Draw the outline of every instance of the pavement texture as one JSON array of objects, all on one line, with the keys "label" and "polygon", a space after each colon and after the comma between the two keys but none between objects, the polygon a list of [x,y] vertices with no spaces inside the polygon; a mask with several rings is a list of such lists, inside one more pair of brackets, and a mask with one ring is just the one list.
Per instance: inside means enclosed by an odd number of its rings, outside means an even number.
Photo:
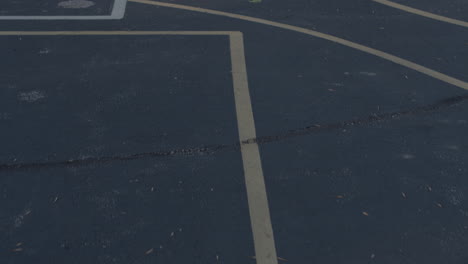
[{"label": "pavement texture", "polygon": [[[93,263],[139,264],[150,263],[178,264],[291,263],[345,264],[370,263],[395,264],[468,264],[468,91],[439,79],[353,48],[298,32],[235,18],[128,1],[123,20],[0,20],[0,264]],[[167,3],[196,7],[253,17],[321,32],[397,56],[462,81],[468,81],[468,28],[424,17],[368,0],[230,0],[175,0]],[[246,188],[244,150],[239,140],[236,89],[232,66],[232,46],[229,35],[73,34],[29,35],[17,31],[37,32],[64,31],[126,32],[131,31],[205,31],[242,32],[252,109],[255,119],[256,137],[247,143],[259,147],[277,255],[268,263],[255,256],[258,239],[253,237],[252,204]],[[0,16],[78,16],[111,15],[113,0],[20,1],[6,0],[0,4]],[[398,0],[399,4],[462,21],[468,21],[468,1]]]}]

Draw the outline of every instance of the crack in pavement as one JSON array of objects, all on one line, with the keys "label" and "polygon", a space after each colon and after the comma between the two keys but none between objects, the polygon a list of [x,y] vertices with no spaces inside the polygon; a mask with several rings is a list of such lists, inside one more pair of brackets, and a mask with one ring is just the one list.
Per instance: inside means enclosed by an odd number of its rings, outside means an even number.
[{"label": "crack in pavement", "polygon": [[455,105],[468,100],[468,94],[443,99],[431,104],[403,111],[378,114],[374,114],[366,117],[340,122],[324,124],[316,124],[309,126],[288,131],[278,135],[262,136],[231,144],[222,144],[202,146],[193,148],[183,148],[171,150],[139,153],[126,155],[122,155],[98,157],[92,157],[80,159],[74,159],[58,161],[48,161],[20,163],[0,164],[0,171],[22,170],[61,167],[78,167],[97,164],[104,164],[119,161],[128,161],[151,158],[156,158],[180,156],[191,156],[196,155],[211,154],[225,150],[234,150],[239,149],[241,145],[248,144],[264,144],[282,141],[291,138],[308,135],[321,132],[342,129],[353,126],[363,125],[381,121],[394,120],[403,117],[432,112]]}]

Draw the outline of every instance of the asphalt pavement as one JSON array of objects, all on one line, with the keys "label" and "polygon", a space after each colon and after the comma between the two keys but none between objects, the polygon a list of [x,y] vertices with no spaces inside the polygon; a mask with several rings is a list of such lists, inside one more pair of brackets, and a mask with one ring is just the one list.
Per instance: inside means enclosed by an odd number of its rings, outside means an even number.
[{"label": "asphalt pavement", "polygon": [[[6,0],[0,6],[0,264],[97,263],[135,264],[152,263],[176,264],[293,263],[339,264],[343,263],[468,264],[468,110],[468,25],[468,2],[457,0],[438,1],[397,0],[404,10],[370,0],[230,0],[179,0],[173,1],[129,0],[125,6],[109,0],[21,1]],[[1,19],[6,16],[25,16],[20,19]],[[115,19],[120,11],[125,12],[123,19]],[[75,15],[76,19],[53,18]]]}]

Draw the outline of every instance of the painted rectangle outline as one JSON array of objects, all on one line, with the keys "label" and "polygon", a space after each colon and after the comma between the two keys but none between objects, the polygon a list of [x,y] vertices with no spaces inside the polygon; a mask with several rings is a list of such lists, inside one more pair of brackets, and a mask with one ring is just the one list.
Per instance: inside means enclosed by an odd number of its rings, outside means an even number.
[{"label": "painted rectangle outline", "polygon": [[111,13],[110,15],[99,15],[77,16],[42,16],[38,15],[16,16],[0,16],[0,20],[114,20],[121,19],[124,17],[126,5],[128,0],[114,0],[114,2]]},{"label": "painted rectangle outline", "polygon": [[258,144],[255,140],[256,136],[256,130],[248,82],[245,57],[244,40],[242,32],[234,31],[0,31],[0,36],[60,36],[93,35],[97,36],[108,35],[181,35],[211,36],[216,35],[229,37],[231,66],[237,122],[246,188],[250,219],[253,236],[255,252],[256,264],[278,264],[276,249],[267,195],[266,187]]}]

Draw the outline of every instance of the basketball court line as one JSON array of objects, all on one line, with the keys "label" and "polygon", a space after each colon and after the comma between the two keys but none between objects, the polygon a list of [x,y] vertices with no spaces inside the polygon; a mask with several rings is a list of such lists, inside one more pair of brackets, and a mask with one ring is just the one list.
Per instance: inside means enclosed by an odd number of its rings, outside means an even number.
[{"label": "basketball court line", "polygon": [[[242,33],[229,31],[95,31],[40,31],[34,32],[20,31],[0,32],[0,36],[17,35],[28,35],[32,36],[43,35],[173,35],[228,35],[230,39],[230,44],[232,72],[237,118],[243,163],[252,229],[254,240],[257,264],[277,264],[277,258],[265,184],[258,144],[248,139],[256,138],[255,126],[248,84]],[[128,0],[133,2],[180,9],[197,12],[234,18],[298,32],[330,41],[370,54],[406,67],[468,91],[468,83],[398,57],[366,46],[317,31],[258,18],[219,11],[201,8],[155,1],[141,0]],[[0,19],[85,19],[89,20],[98,19],[118,19],[124,16],[126,0],[116,0],[111,16],[20,16],[0,17]],[[380,3],[383,0],[372,0]]]},{"label": "basketball court line", "polygon": [[243,38],[241,32],[236,32],[230,34],[230,39],[232,71],[239,134],[239,138],[241,143],[241,149],[248,199],[256,256],[256,262],[259,264],[277,264],[277,257],[271,220],[266,190],[258,144],[250,140],[256,138],[256,131],[248,83]]},{"label": "basketball court line", "polygon": [[211,35],[230,36],[234,31],[0,31],[0,36],[63,36],[86,35],[92,36],[95,35],[188,35],[207,36]]},{"label": "basketball court line", "polygon": [[331,35],[301,27],[291,25],[254,17],[237,14],[221,11],[190,6],[149,0],[128,0],[131,2],[178,9],[189,11],[226,17],[252,22],[284,29],[301,33],[319,38],[343,45],[386,60],[405,67],[416,71],[441,81],[463,89],[468,91],[468,83],[447,75],[428,68],[410,61],[382,51],[369,47],[347,40]]},{"label": "basketball court line", "polygon": [[72,36],[85,35],[89,36],[108,35],[196,35],[200,36],[215,35],[223,35],[229,37],[232,73],[235,104],[241,150],[251,225],[253,236],[257,264],[277,264],[277,257],[266,189],[258,144],[250,140],[256,138],[256,131],[248,83],[243,36],[241,32],[227,31],[0,31],[0,36]]},{"label": "basketball court line", "polygon": [[391,1],[385,0],[371,0],[377,3],[401,10],[407,12],[417,15],[432,19],[464,27],[468,27],[468,22],[467,22],[460,20],[454,19],[439,15],[424,11],[414,8],[397,3]]},{"label": "basketball court line", "polygon": [[38,15],[16,16],[0,16],[0,20],[106,20],[106,19],[110,20],[121,19],[124,17],[127,0],[114,0],[113,8],[110,15],[100,15],[78,16],[42,16]]}]

